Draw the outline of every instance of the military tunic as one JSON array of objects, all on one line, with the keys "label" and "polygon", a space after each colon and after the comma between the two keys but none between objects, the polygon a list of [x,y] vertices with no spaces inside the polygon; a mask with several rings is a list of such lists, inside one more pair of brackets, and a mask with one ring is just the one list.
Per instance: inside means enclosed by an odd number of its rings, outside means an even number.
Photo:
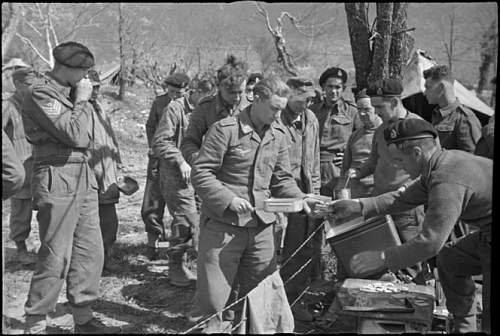
[{"label": "military tunic", "polygon": [[203,98],[198,104],[192,113],[191,120],[180,147],[184,159],[192,166],[200,149],[203,138],[210,127],[216,122],[228,116],[237,116],[244,108],[247,103],[242,100],[238,106],[234,108],[225,102],[224,101],[219,93]]},{"label": "military tunic", "polygon": [[173,101],[166,107],[155,134],[152,143],[152,149],[154,154],[160,161],[160,182],[162,195],[173,217],[172,228],[181,225],[192,230],[192,232],[196,231],[198,224],[198,218],[194,195],[194,190],[191,184],[188,184],[184,181],[179,168],[185,162],[179,149],[181,141],[188,126],[190,117],[194,108],[189,102],[187,97],[182,97]]},{"label": "military tunic", "polygon": [[446,149],[458,149],[473,153],[481,136],[481,125],[479,120],[473,111],[463,105],[457,100],[445,108],[436,108],[432,114],[432,124],[438,132],[441,146]]},{"label": "military tunic", "polygon": [[[386,193],[374,198],[361,199],[363,213],[365,217],[406,210],[425,203],[427,208],[421,232],[413,239],[400,246],[385,249],[386,265],[392,270],[397,270],[415,263],[438,255],[437,261],[439,276],[447,301],[447,309],[457,317],[464,317],[475,313],[476,307],[474,300],[475,286],[471,276],[483,273],[483,330],[488,330],[490,321],[491,250],[492,198],[493,161],[458,150],[443,150],[437,149],[426,164],[420,177],[403,191],[397,191]],[[455,243],[449,243],[444,246],[458,219],[479,228],[479,232],[471,233]]]},{"label": "military tunic", "polygon": [[344,152],[348,139],[352,132],[357,129],[364,126],[358,116],[357,109],[354,103],[341,97],[333,106],[328,106],[324,101],[311,106],[311,110],[316,114],[319,124],[320,149],[322,194],[331,197],[340,176],[341,158],[339,154]]},{"label": "military tunic", "polygon": [[32,208],[31,180],[33,165],[32,145],[27,141],[21,114],[22,98],[20,93],[17,92],[8,99],[2,102],[2,129],[6,132],[14,147],[16,154],[23,164],[25,174],[25,178],[23,186],[10,200],[11,210],[9,224],[10,229],[9,238],[15,242],[24,242],[28,237],[31,230]]},{"label": "military tunic", "polygon": [[24,173],[24,169],[21,162],[17,156],[13,146],[9,138],[3,129],[2,131],[2,199],[6,200],[22,188],[25,176]]},{"label": "military tunic", "polygon": [[40,230],[41,245],[38,254],[37,266],[32,278],[25,309],[27,315],[45,315],[54,310],[58,300],[59,293],[65,280],[67,285],[67,297],[75,318],[83,316],[80,320],[91,318],[90,303],[99,297],[98,289],[103,263],[103,245],[99,226],[97,184],[94,174],[86,161],[85,153],[90,142],[89,131],[89,124],[91,120],[89,102],[81,102],[74,104],[69,100],[69,87],[62,86],[48,72],[30,87],[23,103],[23,119],[27,137],[34,147],[34,164],[32,185],[34,209],[38,210],[37,217]]},{"label": "military tunic", "polygon": [[[272,123],[261,138],[255,130],[250,120],[250,106],[235,117],[229,117],[215,123],[208,132],[198,157],[193,166],[192,179],[195,189],[202,199],[202,213],[201,218],[197,273],[197,293],[198,307],[203,314],[212,314],[222,309],[228,300],[234,279],[237,275],[240,283],[240,297],[244,295],[268,275],[276,271],[274,225],[276,219],[275,214],[263,212],[263,201],[271,196],[304,198],[305,194],[298,188],[291,174],[285,131],[279,122]],[[251,213],[237,214],[228,207],[236,196],[250,201],[255,210]]]}]

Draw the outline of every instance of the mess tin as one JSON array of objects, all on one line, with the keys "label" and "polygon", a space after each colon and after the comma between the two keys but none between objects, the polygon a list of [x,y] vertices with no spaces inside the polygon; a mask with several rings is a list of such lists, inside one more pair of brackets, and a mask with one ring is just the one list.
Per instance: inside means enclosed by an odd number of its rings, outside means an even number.
[{"label": "mess tin", "polygon": [[131,195],[136,192],[139,188],[138,182],[136,180],[129,176],[124,176],[123,178],[119,178],[118,181],[117,185],[119,190],[124,194],[128,196]]},{"label": "mess tin", "polygon": [[292,213],[299,212],[303,210],[303,200],[299,198],[271,198],[263,201],[263,210],[266,212],[275,212]]}]

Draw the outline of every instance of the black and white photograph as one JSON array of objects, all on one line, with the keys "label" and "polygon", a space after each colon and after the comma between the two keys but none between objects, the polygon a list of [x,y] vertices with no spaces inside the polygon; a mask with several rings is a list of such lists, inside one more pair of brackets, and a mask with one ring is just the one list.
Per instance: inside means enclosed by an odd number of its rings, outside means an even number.
[{"label": "black and white photograph", "polygon": [[413,333],[429,334],[496,333],[491,321],[491,264],[494,143],[498,49],[498,4],[494,2],[379,2],[375,3],[236,1],[232,2],[54,3],[2,2],[2,334],[390,334]]}]

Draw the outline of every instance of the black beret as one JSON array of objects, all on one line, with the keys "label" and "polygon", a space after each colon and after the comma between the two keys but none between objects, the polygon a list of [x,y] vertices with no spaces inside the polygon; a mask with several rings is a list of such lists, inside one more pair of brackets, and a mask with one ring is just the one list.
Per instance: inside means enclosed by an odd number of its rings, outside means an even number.
[{"label": "black beret", "polygon": [[247,80],[247,85],[250,84],[254,84],[263,79],[263,75],[259,73],[251,73]]},{"label": "black beret", "polygon": [[344,84],[347,82],[347,73],[343,69],[336,67],[331,67],[324,71],[321,75],[319,79],[319,83],[322,87],[325,81],[326,82],[328,78],[332,77],[336,78],[340,78]]},{"label": "black beret", "polygon": [[190,79],[186,74],[182,73],[175,73],[171,75],[170,75],[166,78],[164,82],[166,85],[170,85],[177,88],[182,88],[180,89],[187,87],[190,81]]},{"label": "black beret", "polygon": [[368,96],[384,96],[391,97],[400,96],[403,91],[403,87],[401,81],[396,79],[390,78],[385,79],[381,79],[376,81],[369,86],[367,92]]},{"label": "black beret", "polygon": [[400,142],[406,140],[425,138],[431,137],[436,138],[438,134],[432,125],[428,122],[422,119],[406,118],[408,119],[401,119],[389,124],[387,128],[384,131],[384,137],[387,143],[388,144]]},{"label": "black beret", "polygon": [[56,61],[61,64],[67,67],[74,68],[90,68],[94,66],[94,57],[87,47],[79,43],[75,42],[66,42],[60,44],[53,49],[53,55]]}]

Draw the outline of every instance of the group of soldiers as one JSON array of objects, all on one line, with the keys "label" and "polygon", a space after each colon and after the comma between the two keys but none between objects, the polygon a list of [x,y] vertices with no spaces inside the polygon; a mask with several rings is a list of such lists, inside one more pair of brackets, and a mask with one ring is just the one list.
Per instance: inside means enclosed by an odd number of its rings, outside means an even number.
[{"label": "group of soldiers", "polygon": [[[216,84],[207,79],[192,83],[187,75],[176,72],[165,79],[165,93],[154,100],[146,126],[149,162],[141,214],[146,227],[148,258],[158,259],[160,241],[169,241],[169,282],[181,287],[197,284],[189,321],[196,322],[213,315],[203,326],[205,332],[227,331],[235,312],[223,309],[245,295],[279,268],[278,255],[289,262],[278,270],[286,284],[285,289],[295,320],[312,321],[313,317],[299,297],[307,286],[321,277],[321,252],[326,240],[320,228],[326,217],[315,215],[314,206],[348,186],[353,199],[329,202],[329,215],[338,221],[356,214],[369,216],[390,213],[404,245],[382,251],[366,251],[352,257],[351,269],[360,276],[372,270],[383,277],[390,269],[419,283],[424,281],[425,264],[434,260],[446,295],[448,309],[453,315],[455,332],[475,331],[475,287],[470,275],[483,274],[483,330],[489,331],[489,311],[493,126],[494,118],[483,128],[474,113],[457,100],[447,66],[436,66],[425,71],[425,95],[430,104],[435,104],[431,124],[405,108],[401,99],[402,81],[382,78],[357,94],[355,102],[345,98],[347,73],[339,67],[327,68],[318,79],[322,92],[319,100],[311,78],[293,77],[284,81],[274,75],[248,74],[247,64],[231,55],[217,71]],[[77,333],[116,333],[93,315],[90,305],[98,296],[98,284],[103,268],[112,271],[111,253],[118,226],[116,207],[119,197],[117,178],[122,168],[117,142],[109,119],[96,100],[100,83],[91,51],[81,43],[67,42],[54,47],[55,68],[43,75],[23,66],[12,74],[17,93],[2,104],[3,129],[16,148],[15,159],[23,163],[30,191],[11,196],[11,237],[16,243],[20,260],[31,261],[25,245],[32,209],[36,210],[41,242],[26,304],[26,333],[45,332],[46,315],[54,309],[64,280]],[[304,211],[283,215],[263,211],[263,202],[271,197],[301,199]],[[186,266],[188,246],[197,249],[197,276]],[[165,206],[172,219],[169,235],[164,226]],[[345,271],[338,264],[337,279],[345,279]],[[27,233],[15,234],[28,222]]]}]

